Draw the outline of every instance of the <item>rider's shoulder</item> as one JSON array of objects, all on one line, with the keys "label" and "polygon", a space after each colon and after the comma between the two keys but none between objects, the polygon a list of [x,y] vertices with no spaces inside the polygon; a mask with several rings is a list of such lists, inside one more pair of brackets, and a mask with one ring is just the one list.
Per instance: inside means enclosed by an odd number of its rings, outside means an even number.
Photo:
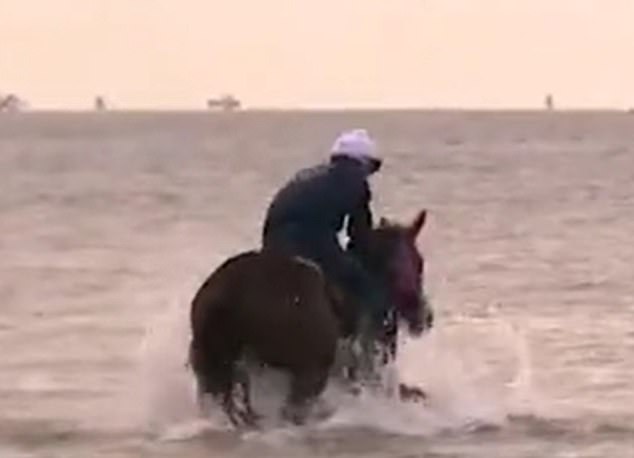
[{"label": "rider's shoulder", "polygon": [[328,164],[319,164],[317,165],[301,169],[293,177],[292,181],[297,182],[301,182],[310,181],[316,178],[323,177],[327,176],[330,172],[330,168]]}]

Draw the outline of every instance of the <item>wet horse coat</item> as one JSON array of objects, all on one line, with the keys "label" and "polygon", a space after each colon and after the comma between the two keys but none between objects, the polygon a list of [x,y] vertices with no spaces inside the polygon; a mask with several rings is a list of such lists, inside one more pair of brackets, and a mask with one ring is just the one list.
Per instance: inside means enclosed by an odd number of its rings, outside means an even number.
[{"label": "wet horse coat", "polygon": [[[201,399],[208,393],[220,400],[232,423],[255,424],[256,418],[248,398],[248,377],[240,369],[240,361],[248,357],[275,368],[284,369],[291,375],[291,385],[284,412],[285,416],[296,423],[303,420],[311,403],[324,389],[335,358],[338,341],[344,336],[357,337],[363,309],[362,304],[353,304],[337,291],[327,280],[318,267],[309,262],[268,251],[244,253],[227,260],[202,284],[193,301],[191,311],[192,340],[190,346],[190,362],[195,374]],[[411,226],[387,224],[368,233],[362,248],[362,259],[388,287],[391,301],[386,306],[386,314],[407,322],[411,333],[418,334],[430,324],[427,305],[421,293],[422,258],[416,249],[415,240],[426,218],[422,212]],[[234,394],[235,386],[243,387],[243,409],[238,408]],[[376,336],[383,346],[394,343],[377,332]]]},{"label": "wet horse coat", "polygon": [[[242,380],[236,362],[246,354],[270,366],[287,370],[291,376],[291,387],[287,404],[298,411],[324,389],[335,354],[337,341],[342,332],[342,321],[337,315],[337,302],[330,295],[325,279],[317,267],[300,260],[267,253],[249,252],[230,259],[215,271],[203,285],[193,300],[191,312],[192,340],[190,348],[190,361],[196,375],[200,394],[209,393],[222,399],[224,408],[234,423],[244,422],[249,423],[254,420],[250,407],[246,406],[246,412],[239,412],[233,398],[233,386]],[[288,413],[292,417],[300,414]]]}]

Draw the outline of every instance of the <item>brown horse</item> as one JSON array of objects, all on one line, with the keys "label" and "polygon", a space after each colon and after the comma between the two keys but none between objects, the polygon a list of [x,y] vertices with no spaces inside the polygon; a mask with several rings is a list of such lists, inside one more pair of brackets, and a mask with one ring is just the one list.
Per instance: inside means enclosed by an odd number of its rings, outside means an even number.
[{"label": "brown horse", "polygon": [[[358,333],[361,307],[346,300],[314,264],[301,259],[265,252],[252,251],[232,257],[220,266],[201,286],[192,302],[191,315],[192,339],[190,345],[189,359],[196,378],[201,406],[207,394],[219,399],[232,424],[254,425],[258,419],[250,404],[248,376],[240,364],[246,359],[252,359],[269,366],[287,371],[291,377],[290,390],[282,415],[296,423],[304,420],[312,403],[324,390],[334,362],[338,342],[345,337],[353,337]],[[361,244],[352,250],[375,277],[386,285],[392,305],[387,306],[385,315],[394,319],[386,321],[386,332],[377,334],[377,339],[395,355],[396,321],[406,321],[411,333],[418,335],[431,324],[431,314],[422,292],[423,260],[416,248],[415,240],[425,221],[425,214],[423,210],[411,225],[403,226],[386,222],[380,227],[367,233]],[[242,388],[242,409],[237,405],[235,390]]]}]

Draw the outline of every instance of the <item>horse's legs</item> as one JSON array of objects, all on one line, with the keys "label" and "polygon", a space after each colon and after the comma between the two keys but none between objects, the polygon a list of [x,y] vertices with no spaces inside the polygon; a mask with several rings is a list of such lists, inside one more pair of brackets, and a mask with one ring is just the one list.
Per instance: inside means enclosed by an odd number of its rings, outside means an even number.
[{"label": "horse's legs", "polygon": [[242,419],[244,423],[250,426],[256,426],[260,418],[260,416],[253,408],[251,400],[251,386],[250,379],[247,368],[242,365],[237,365],[235,373],[236,377],[236,381],[241,392],[241,399],[244,409],[244,411],[240,413]]},{"label": "horse's legs", "polygon": [[324,389],[328,379],[329,372],[328,367],[320,368],[305,368],[291,372],[291,381],[290,392],[282,412],[283,417],[295,424],[302,424],[305,420],[311,406],[313,402]]},{"label": "horse's legs", "polygon": [[358,357],[354,347],[354,343],[352,339],[347,338],[339,341],[334,365],[331,369],[331,374],[335,380],[339,382],[345,390],[351,394],[356,395],[360,393],[358,368],[359,364]]},{"label": "horse's legs", "polygon": [[203,415],[208,407],[207,396],[211,395],[214,399],[218,400],[224,411],[233,425],[237,425],[240,423],[238,415],[238,410],[233,397],[234,379],[233,367],[230,363],[208,367],[204,374],[197,375],[198,395],[198,404]]},{"label": "horse's legs", "polygon": [[399,383],[399,397],[402,401],[423,402],[427,400],[428,396],[426,392],[422,389],[416,386],[407,385],[403,383]]},{"label": "horse's legs", "polygon": [[391,311],[385,318],[383,331],[384,335],[383,340],[383,360],[384,364],[396,360],[398,344],[398,325],[395,311]]},{"label": "horse's legs", "polygon": [[[250,381],[247,371],[241,368],[237,368],[235,363],[227,366],[223,371],[224,377],[222,381],[223,385],[222,389],[218,390],[216,397],[219,399],[223,409],[230,421],[235,426],[241,426],[256,427],[259,416],[252,407],[250,393]],[[241,408],[236,401],[237,394],[236,389],[240,392],[239,400],[242,404]]]},{"label": "horse's legs", "polygon": [[218,400],[233,426],[238,426],[242,423],[250,424],[249,417],[239,410],[234,398],[234,389],[237,381],[236,370],[236,362],[240,353],[239,347],[230,348],[226,346],[205,346],[203,352],[193,341],[190,347],[190,361],[195,372],[197,384],[198,402],[201,414],[204,414],[207,407],[207,394]]}]

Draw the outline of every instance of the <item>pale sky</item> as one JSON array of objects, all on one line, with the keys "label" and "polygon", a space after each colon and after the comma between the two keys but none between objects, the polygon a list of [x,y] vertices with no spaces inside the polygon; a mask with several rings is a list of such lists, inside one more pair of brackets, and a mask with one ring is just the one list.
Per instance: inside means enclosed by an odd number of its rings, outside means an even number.
[{"label": "pale sky", "polygon": [[541,106],[545,93],[552,92],[558,105],[569,107],[634,107],[634,0],[0,0],[0,92],[16,92],[38,108],[90,108],[95,94],[102,94],[119,108],[203,108],[205,99],[223,92],[235,93],[249,107],[425,107],[516,108]]}]

